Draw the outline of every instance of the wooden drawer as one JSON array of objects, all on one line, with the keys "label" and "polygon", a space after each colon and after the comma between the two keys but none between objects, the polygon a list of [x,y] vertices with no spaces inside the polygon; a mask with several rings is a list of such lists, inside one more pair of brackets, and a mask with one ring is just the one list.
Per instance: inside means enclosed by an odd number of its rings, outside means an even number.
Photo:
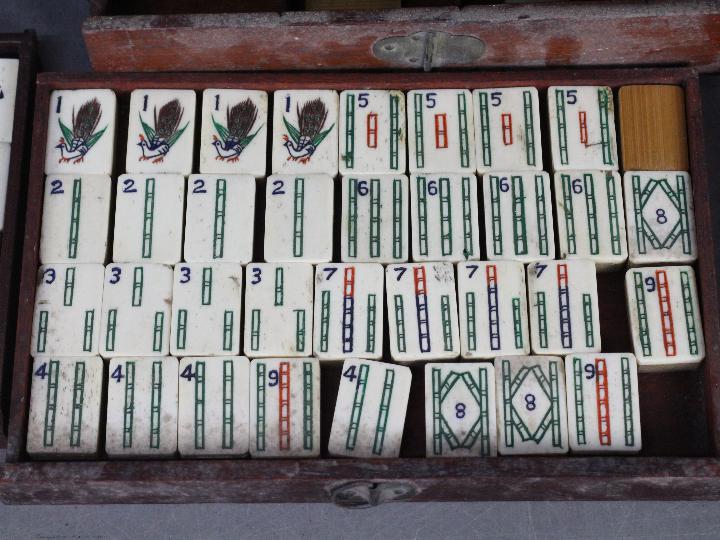
[{"label": "wooden drawer", "polygon": [[19,62],[10,164],[6,201],[5,219],[3,231],[0,235],[0,447],[4,446],[7,427],[7,416],[10,399],[10,386],[12,374],[12,361],[14,350],[21,256],[22,250],[25,215],[23,211],[26,203],[27,191],[26,177],[28,170],[30,134],[29,126],[31,107],[34,95],[34,84],[36,64],[36,43],[34,31],[27,31],[22,34],[0,34],[0,58],[17,58]]},{"label": "wooden drawer", "polygon": [[[658,499],[716,499],[720,497],[720,462],[716,457],[720,441],[720,338],[718,293],[707,174],[705,167],[699,82],[693,69],[631,69],[541,70],[532,71],[416,73],[347,73],[199,74],[42,74],[38,80],[22,274],[7,462],[0,467],[0,494],[6,503],[255,502],[320,502],[332,500],[347,506],[372,504],[397,499],[421,501],[481,500]],[[541,97],[541,111],[547,108],[547,86],[605,84],[617,91],[621,85],[644,83],[678,84],[685,88],[690,164],[693,181],[698,246],[703,246],[696,268],[701,296],[707,355],[699,370],[639,375],[643,449],[638,457],[522,457],[425,459],[424,379],[422,366],[413,367],[413,381],[400,458],[383,460],[328,458],[327,445],[341,367],[323,366],[321,382],[321,459],[306,460],[241,460],[99,461],[70,463],[32,462],[25,452],[31,372],[30,347],[42,211],[44,153],[50,93],[56,89],[111,88],[119,95],[115,178],[124,171],[124,152],[130,91],[139,88],[246,88],[270,91],[286,88],[369,88],[390,89],[537,86]],[[603,351],[611,353],[632,350],[624,296],[624,271],[598,274]]]}]

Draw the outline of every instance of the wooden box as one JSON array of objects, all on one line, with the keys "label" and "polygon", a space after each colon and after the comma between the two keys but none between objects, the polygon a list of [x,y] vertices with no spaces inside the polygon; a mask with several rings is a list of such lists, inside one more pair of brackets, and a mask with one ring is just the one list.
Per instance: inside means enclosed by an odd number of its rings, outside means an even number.
[{"label": "wooden box", "polygon": [[34,93],[34,84],[36,64],[36,40],[34,32],[28,30],[22,34],[0,34],[0,58],[17,58],[19,62],[10,164],[6,201],[5,220],[3,230],[0,234],[0,447],[4,446],[7,427],[7,415],[10,398],[10,386],[12,374],[12,361],[14,352],[21,255],[23,247],[23,233],[27,192],[27,178],[31,134],[29,128],[30,114]]},{"label": "wooden box", "polygon": [[[525,500],[720,499],[720,310],[707,171],[705,162],[698,74],[691,68],[641,68],[623,69],[375,73],[349,72],[340,73],[160,74],[42,74],[38,79],[24,249],[7,460],[0,468],[0,497],[7,503],[270,502],[334,502],[346,506],[366,506],[394,500],[432,501]],[[118,94],[117,158],[114,179],[124,171],[124,152],[130,91],[137,88],[246,88],[270,91],[286,88],[366,88],[389,89],[536,86],[540,93],[542,111],[547,105],[547,86],[605,84],[617,91],[621,85],[638,84],[678,84],[685,88],[690,164],[693,181],[698,244],[703,247],[696,267],[708,355],[697,371],[639,375],[643,449],[638,457],[517,457],[425,459],[424,381],[423,366],[413,367],[413,381],[401,452],[398,460],[330,459],[326,451],[341,367],[323,366],[321,386],[322,458],[306,460],[207,460],[52,462],[31,461],[25,451],[31,371],[30,345],[42,211],[43,169],[49,95],[54,89],[111,88]],[[622,271],[599,275],[599,293],[603,349],[609,353],[631,350]],[[542,137],[548,137],[546,122]]]}]

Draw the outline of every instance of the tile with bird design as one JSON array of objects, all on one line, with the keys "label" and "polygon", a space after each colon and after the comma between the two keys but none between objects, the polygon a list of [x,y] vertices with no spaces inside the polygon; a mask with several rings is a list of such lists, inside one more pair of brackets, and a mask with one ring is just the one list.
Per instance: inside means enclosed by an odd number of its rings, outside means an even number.
[{"label": "tile with bird design", "polygon": [[188,175],[192,172],[196,97],[194,90],[153,90],[139,89],[133,91],[131,95],[127,144],[126,171],[130,173],[177,173]]},{"label": "tile with bird design", "polygon": [[274,92],[272,156],[272,170],[274,174],[287,173],[324,173],[333,176],[338,173],[338,93],[333,90],[283,90]]},{"label": "tile with bird design", "polygon": [[256,177],[263,177],[266,172],[266,159],[268,111],[268,100],[267,93],[262,91],[227,89],[207,89],[203,92],[202,103],[202,124],[200,146],[200,173],[221,173],[250,174]]},{"label": "tile with bird design", "polygon": [[51,93],[49,109],[45,169],[46,174],[75,174],[79,173],[92,174],[111,174],[113,167],[117,101],[114,91],[106,89],[86,89],[82,90],[58,90]]}]

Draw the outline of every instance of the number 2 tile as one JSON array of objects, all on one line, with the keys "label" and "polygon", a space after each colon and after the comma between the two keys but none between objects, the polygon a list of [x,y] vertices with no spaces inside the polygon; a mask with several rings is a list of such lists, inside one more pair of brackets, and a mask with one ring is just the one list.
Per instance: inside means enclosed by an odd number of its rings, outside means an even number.
[{"label": "number 2 tile", "polygon": [[405,99],[403,92],[380,90],[348,90],[340,93],[340,103],[339,131],[340,137],[339,152],[340,174],[345,175],[356,173],[392,174],[404,173],[406,168],[406,132]]},{"label": "number 2 tile", "polygon": [[611,88],[602,86],[582,86],[578,87],[548,87],[548,98],[550,134],[553,167],[555,171],[584,169],[597,170],[617,170],[619,167],[617,155],[617,142],[615,126],[613,93]]},{"label": "number 2 tile", "polygon": [[425,367],[425,403],[426,457],[488,457],[497,455],[496,403],[495,396],[495,372],[492,363],[428,363]]},{"label": "number 2 tile", "polygon": [[411,173],[435,172],[473,173],[475,169],[475,137],[472,95],[468,90],[415,90],[407,93],[408,123],[408,144],[409,168]]},{"label": "number 2 tile", "polygon": [[412,376],[409,368],[381,362],[355,359],[347,359],[343,364],[328,448],[330,454],[336,456],[375,458],[399,457]]},{"label": "number 2 tile", "polygon": [[498,433],[498,450],[501,455],[563,454],[568,452],[568,435],[565,378],[563,358],[551,356],[502,356],[496,358],[494,362],[496,389]]},{"label": "number 2 tile", "polygon": [[543,170],[538,91],[534,87],[517,87],[475,90],[473,94],[475,113],[475,135],[477,168],[479,175],[491,171]]}]

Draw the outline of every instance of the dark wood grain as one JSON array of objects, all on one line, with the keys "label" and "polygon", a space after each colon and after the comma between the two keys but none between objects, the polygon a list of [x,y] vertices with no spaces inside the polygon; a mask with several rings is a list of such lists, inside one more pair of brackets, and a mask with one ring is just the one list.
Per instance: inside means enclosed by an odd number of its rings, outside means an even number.
[{"label": "dark wood grain", "polygon": [[[522,71],[422,73],[391,73],[115,74],[40,74],[38,81],[24,251],[7,465],[0,466],[0,494],[7,502],[30,503],[269,501],[327,501],[334,486],[353,481],[409,483],[419,491],[413,500],[720,499],[720,461],[716,457],[720,435],[720,327],[716,267],[707,174],[704,163],[702,126],[697,74],[688,68],[656,69],[536,70]],[[338,365],[322,367],[321,438],[323,460],[156,461],[64,463],[31,462],[25,453],[30,375],[30,330],[32,324],[42,207],[44,146],[49,95],[53,89],[105,87],[117,91],[119,113],[116,170],[122,170],[129,94],[135,88],[255,88],[269,91],[288,88],[468,88],[531,85],[539,87],[543,111],[547,107],[546,88],[552,84],[601,84],[618,88],[624,84],[675,83],[685,87],[690,159],[700,257],[696,269],[699,283],[707,353],[703,366],[697,371],[640,375],[640,400],[644,447],[639,457],[448,459],[425,459],[424,390],[423,365],[412,366],[413,380],[400,460],[328,460],[327,445],[340,371]],[[598,282],[603,350],[611,353],[632,350],[626,309],[623,272],[600,274]]]},{"label": "dark wood grain", "polygon": [[[278,13],[89,17],[82,28],[92,65],[96,71],[217,71],[371,69],[421,69],[423,65],[444,68],[478,68],[568,66],[691,65],[710,70],[720,64],[720,4],[707,0],[646,2],[638,0],[624,0],[610,3],[573,2],[368,11],[292,12]],[[476,38],[484,42],[484,54],[475,59],[447,57],[439,47],[406,55],[407,61],[379,58],[373,51],[374,43],[391,36],[409,36],[418,32],[439,32]]]},{"label": "dark wood grain", "polygon": [[7,414],[9,406],[14,348],[14,339],[20,276],[20,259],[23,243],[24,208],[26,204],[28,161],[31,132],[28,125],[31,117],[31,107],[34,96],[34,84],[36,65],[36,40],[34,32],[28,31],[22,34],[0,34],[0,58],[17,58],[19,62],[10,164],[6,197],[5,219],[0,242],[0,447],[5,446],[4,438],[7,431]]}]

